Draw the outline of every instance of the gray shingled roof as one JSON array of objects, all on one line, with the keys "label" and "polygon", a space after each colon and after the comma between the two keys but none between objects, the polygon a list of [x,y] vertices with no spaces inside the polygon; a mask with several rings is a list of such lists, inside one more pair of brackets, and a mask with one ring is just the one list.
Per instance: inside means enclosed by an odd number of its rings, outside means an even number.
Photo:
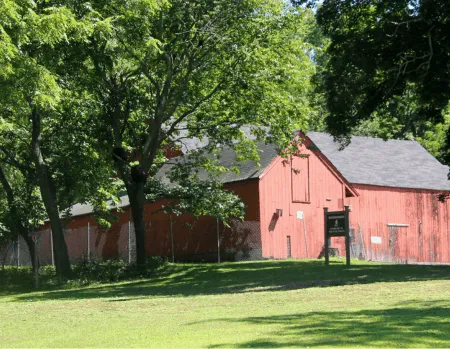
[{"label": "gray shingled roof", "polygon": [[[256,178],[258,178],[261,174],[278,154],[274,145],[267,145],[263,143],[257,143],[260,158],[259,165],[255,162],[250,160],[243,163],[236,163],[235,158],[235,153],[230,149],[224,149],[220,154],[220,165],[224,166],[228,168],[234,166],[240,170],[238,174],[231,171],[225,173],[220,176],[218,180],[224,183],[228,183]],[[89,204],[76,204],[71,209],[71,217],[89,214],[93,212],[93,206]],[[164,183],[171,185],[166,175],[174,165],[172,164],[164,164],[159,170],[156,175]],[[129,206],[129,200],[128,196],[123,196],[119,198],[121,201],[117,208],[121,208]],[[189,143],[188,146],[190,150],[199,148],[196,140]],[[198,174],[200,179],[206,179],[208,176],[206,172],[201,169]],[[171,159],[171,163],[183,160],[183,156]],[[110,206],[110,210],[117,207]]]},{"label": "gray shingled roof", "polygon": [[[224,183],[228,183],[256,178],[258,178],[266,168],[278,154],[275,146],[270,144],[258,143],[257,145],[259,156],[260,156],[259,165],[255,162],[250,160],[239,164],[235,159],[236,155],[234,151],[228,148],[220,152],[220,165],[229,168],[234,166],[240,170],[238,174],[232,171],[229,171],[221,175],[218,180]],[[159,178],[165,183],[169,184],[169,181],[166,176],[174,164],[164,164],[159,170],[156,175]],[[208,178],[208,174],[204,171],[200,169],[197,176],[201,179],[205,179]],[[185,161],[185,157],[181,156],[171,160],[171,163]]]},{"label": "gray shingled roof", "polygon": [[448,166],[443,165],[429,153],[417,141],[397,140],[385,140],[378,138],[352,136],[350,145],[339,152],[339,144],[335,143],[330,135],[317,132],[309,132],[307,135],[315,145],[350,183],[394,187],[439,190],[450,190],[450,182],[447,177],[449,170]]},{"label": "gray shingled roof", "polygon": [[[71,217],[89,214],[93,212],[93,206],[89,204],[82,204],[78,203],[80,204],[76,204],[70,209],[71,215]],[[113,206],[109,203],[109,209],[121,208],[129,206],[129,200],[128,196],[123,196],[121,197],[120,198],[120,202],[118,206]]]},{"label": "gray shingled roof", "polygon": [[[339,152],[339,145],[333,141],[332,137],[326,133],[310,132],[307,135],[318,149],[325,155],[349,183],[393,187],[438,190],[450,190],[450,181],[446,178],[450,168],[443,165],[429,153],[416,141],[392,140],[385,141],[378,138],[363,137],[353,136],[351,144]],[[274,145],[258,143],[260,159],[259,165],[253,161],[249,161],[242,163],[235,163],[235,153],[230,149],[223,150],[220,154],[220,164],[226,167],[237,166],[240,170],[239,174],[230,171],[221,175],[219,180],[226,183],[258,178],[278,154]],[[76,204],[71,210],[72,217],[92,213],[92,206],[85,204]],[[165,164],[158,172],[156,176],[160,177],[164,183],[170,184],[166,176],[173,164]],[[119,207],[125,207],[129,205],[128,196],[122,196]],[[200,169],[198,177],[205,179],[208,175]],[[182,161],[184,157],[177,157],[171,161]],[[193,147],[190,143],[188,147],[199,148],[197,143]]]}]

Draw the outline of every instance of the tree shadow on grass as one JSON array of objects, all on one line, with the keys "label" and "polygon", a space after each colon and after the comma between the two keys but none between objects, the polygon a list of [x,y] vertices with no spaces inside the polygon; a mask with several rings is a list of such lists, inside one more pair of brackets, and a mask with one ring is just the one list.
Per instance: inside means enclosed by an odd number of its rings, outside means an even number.
[{"label": "tree shadow on grass", "polygon": [[[381,282],[395,282],[437,280],[450,280],[450,266],[420,266],[361,263],[347,268],[344,262],[337,262],[329,266],[325,266],[322,260],[301,260],[271,261],[213,264],[171,264],[156,272],[154,277],[149,279],[73,289],[46,291],[31,294],[33,300],[75,299],[92,298],[114,298],[121,299],[157,296],[161,297],[237,293],[285,290],[292,290],[313,287],[323,287]],[[30,294],[22,294],[15,297],[15,301],[30,301]]]},{"label": "tree shadow on grass", "polygon": [[354,348],[358,347],[371,348],[447,348],[450,343],[450,308],[447,300],[441,300],[430,302],[410,302],[407,306],[401,305],[392,309],[374,310],[315,312],[277,316],[208,320],[208,322],[223,322],[224,326],[228,323],[239,323],[251,325],[259,325],[264,328],[276,326],[276,331],[266,333],[265,336],[248,342],[236,343],[209,344],[208,348],[304,348],[337,347]]}]

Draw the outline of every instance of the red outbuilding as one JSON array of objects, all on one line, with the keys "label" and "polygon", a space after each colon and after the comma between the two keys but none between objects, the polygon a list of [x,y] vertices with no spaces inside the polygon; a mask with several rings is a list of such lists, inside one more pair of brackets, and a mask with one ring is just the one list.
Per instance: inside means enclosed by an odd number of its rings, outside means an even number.
[{"label": "red outbuilding", "polygon": [[[284,158],[278,155],[274,145],[259,144],[260,152],[259,165],[252,161],[238,165],[240,173],[225,173],[221,179],[227,188],[239,195],[247,206],[244,222],[233,220],[229,228],[210,217],[195,218],[189,215],[175,216],[158,211],[165,201],[146,205],[145,212],[147,224],[146,249],[148,255],[173,257],[177,260],[216,260],[219,246],[222,260],[309,258],[318,258],[323,254],[324,240],[324,206],[331,211],[343,210],[345,205],[350,205],[351,255],[359,259],[407,263],[424,262],[450,262],[449,202],[439,202],[439,194],[450,190],[450,183],[447,178],[448,167],[443,165],[415,141],[392,140],[364,137],[353,137],[350,145],[341,150],[332,137],[324,133],[310,132],[306,135],[300,134],[304,139],[299,156]],[[133,260],[134,237],[127,198],[123,197],[119,219],[110,230],[101,230],[91,216],[91,207],[77,204],[72,211],[72,218],[68,220],[66,237],[72,262],[84,258],[119,258]],[[51,258],[50,231],[43,232],[41,243],[41,261],[49,263]],[[331,245],[339,255],[345,255],[344,238],[332,238]],[[226,167],[234,164],[234,152],[225,149],[221,154],[221,161]],[[157,174],[163,178],[171,166],[165,164]]]}]

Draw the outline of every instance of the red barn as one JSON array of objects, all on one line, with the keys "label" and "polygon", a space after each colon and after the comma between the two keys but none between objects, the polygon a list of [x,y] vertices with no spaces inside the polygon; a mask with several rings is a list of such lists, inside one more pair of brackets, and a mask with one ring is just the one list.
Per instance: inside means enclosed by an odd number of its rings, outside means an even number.
[{"label": "red barn", "polygon": [[[260,166],[251,161],[241,164],[239,174],[229,173],[223,175],[222,180],[227,188],[240,195],[247,206],[244,222],[234,221],[229,228],[209,217],[194,218],[188,215],[175,217],[157,211],[165,201],[146,205],[147,231],[147,255],[174,257],[179,260],[216,260],[219,239],[222,259],[235,260],[273,258],[317,258],[323,253],[324,239],[323,207],[333,210],[343,210],[344,205],[350,205],[351,251],[352,256],[366,260],[406,262],[450,262],[449,202],[438,201],[439,194],[450,189],[450,184],[447,179],[448,167],[441,164],[415,141],[384,140],[365,137],[353,137],[350,145],[340,152],[330,135],[310,131],[304,139],[300,157],[284,158],[278,156],[274,146],[260,144]],[[74,261],[82,257],[114,258],[119,257],[132,260],[134,239],[127,200],[125,196],[119,219],[110,230],[100,230],[91,216],[89,206],[77,205],[72,210],[73,217],[67,223],[69,253]],[[41,246],[42,260],[49,262],[50,240],[44,237]],[[225,167],[234,164],[234,153],[226,149],[220,156]],[[333,238],[331,244],[340,255],[345,255],[344,238]],[[165,165],[160,169],[159,176],[164,176],[171,166]]]}]

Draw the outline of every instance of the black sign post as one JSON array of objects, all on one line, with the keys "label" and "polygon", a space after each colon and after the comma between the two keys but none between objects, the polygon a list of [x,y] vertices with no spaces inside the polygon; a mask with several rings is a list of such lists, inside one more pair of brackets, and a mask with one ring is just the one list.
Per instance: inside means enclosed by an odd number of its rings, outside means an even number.
[{"label": "black sign post", "polygon": [[346,265],[350,267],[350,247],[349,224],[349,206],[345,206],[345,211],[328,212],[328,208],[324,208],[324,223],[325,253],[325,264],[329,266],[329,247],[330,237],[336,237],[343,236],[345,237],[346,255]]}]

